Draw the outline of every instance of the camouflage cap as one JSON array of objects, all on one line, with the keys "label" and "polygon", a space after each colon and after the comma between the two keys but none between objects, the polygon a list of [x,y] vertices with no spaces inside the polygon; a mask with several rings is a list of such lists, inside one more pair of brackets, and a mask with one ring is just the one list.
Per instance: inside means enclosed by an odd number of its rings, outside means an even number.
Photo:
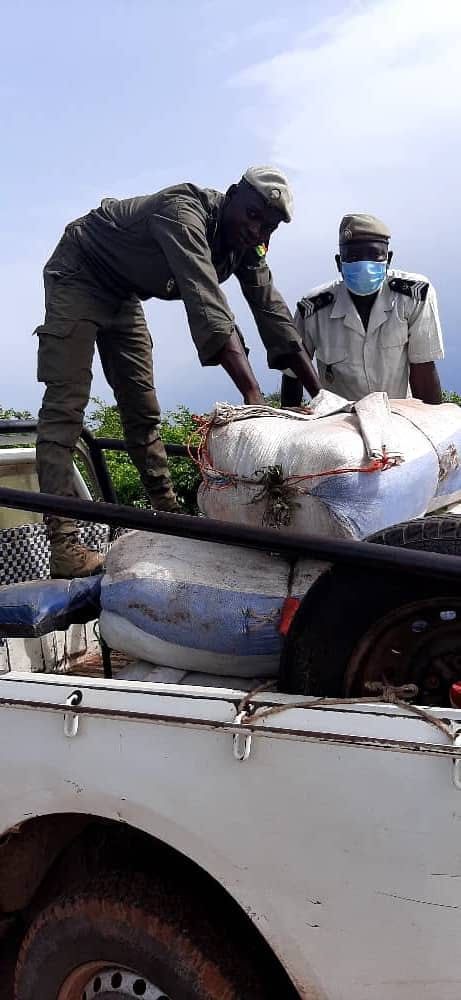
[{"label": "camouflage cap", "polygon": [[345,215],[341,221],[339,229],[339,242],[340,246],[351,242],[378,241],[382,241],[389,242],[391,235],[389,228],[379,219],[370,215],[353,213]]},{"label": "camouflage cap", "polygon": [[293,195],[288,180],[284,174],[275,167],[267,166],[258,166],[248,168],[243,176],[245,181],[258,191],[269,205],[280,212],[285,222],[291,222],[293,213]]}]

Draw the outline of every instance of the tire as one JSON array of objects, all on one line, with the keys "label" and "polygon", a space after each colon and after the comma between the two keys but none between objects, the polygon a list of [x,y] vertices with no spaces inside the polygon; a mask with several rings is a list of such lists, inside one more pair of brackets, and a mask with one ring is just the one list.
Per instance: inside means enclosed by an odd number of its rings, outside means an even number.
[{"label": "tire", "polygon": [[440,516],[432,515],[427,517],[393,526],[372,535],[366,540],[375,543],[418,550],[435,552],[440,554],[461,555],[461,516],[450,515]]},{"label": "tire", "polygon": [[[380,575],[378,571],[366,571],[342,566],[333,568],[320,577],[301,603],[288,634],[281,659],[280,688],[283,692],[315,696],[338,697],[344,696],[344,681],[349,662],[357,643],[374,624],[390,612],[410,602],[457,595],[459,588],[455,583],[430,582],[417,578]],[[452,555],[461,555],[461,518],[454,516],[435,516],[393,526],[366,539],[374,543]]]},{"label": "tire", "polygon": [[95,981],[119,969],[113,982],[128,982],[131,970],[130,988],[125,992],[116,990],[114,996],[159,996],[154,990],[165,991],[162,1000],[264,1000],[283,996],[293,1000],[297,994],[290,987],[275,962],[268,962],[268,970],[257,969],[257,960],[248,955],[241,932],[237,929],[235,935],[218,920],[208,917],[196,896],[190,900],[152,886],[143,876],[126,879],[108,878],[71,896],[57,899],[37,916],[29,928],[20,950],[15,979],[15,1000],[80,1000],[98,995],[101,984]]}]

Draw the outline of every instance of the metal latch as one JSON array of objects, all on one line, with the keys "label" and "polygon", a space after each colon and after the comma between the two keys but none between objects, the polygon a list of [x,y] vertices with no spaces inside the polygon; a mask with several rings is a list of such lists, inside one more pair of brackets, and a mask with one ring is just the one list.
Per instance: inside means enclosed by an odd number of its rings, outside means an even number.
[{"label": "metal latch", "polygon": [[[455,758],[453,761],[453,781],[456,788],[461,791],[461,758]],[[453,748],[457,750],[461,750],[461,728],[457,724],[453,729],[452,739],[453,741]]]},{"label": "metal latch", "polygon": [[[77,713],[73,712],[66,712],[64,715],[64,735],[69,738],[71,738],[77,735],[79,724],[79,717]],[[66,700],[65,705],[70,707],[80,705],[83,699],[83,695],[81,690],[77,689],[70,694]]]},{"label": "metal latch", "polygon": [[[240,761],[245,761],[250,757],[251,749],[251,744],[252,738],[251,734],[242,734],[233,734],[233,754],[236,759]],[[248,717],[248,710],[246,709],[238,714],[234,720],[234,725],[241,725]]]}]

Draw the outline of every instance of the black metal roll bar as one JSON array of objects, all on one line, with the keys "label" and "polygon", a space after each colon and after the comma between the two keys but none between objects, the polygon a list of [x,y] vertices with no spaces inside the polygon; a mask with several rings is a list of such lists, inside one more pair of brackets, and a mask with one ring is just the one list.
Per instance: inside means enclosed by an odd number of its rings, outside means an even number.
[{"label": "black metal roll bar", "polygon": [[[104,450],[126,450],[125,442],[112,438],[96,437],[85,427],[81,437],[87,448],[99,480],[103,501],[97,502],[0,487],[0,506],[10,508],[71,517],[86,521],[106,523],[112,527],[129,528],[280,553],[293,560],[300,556],[356,568],[423,577],[447,581],[461,581],[461,559],[457,556],[411,550],[359,541],[323,537],[309,534],[285,534],[277,530],[244,526],[208,518],[139,509],[118,504],[104,457]],[[37,425],[35,420],[0,420],[0,437],[9,434],[35,434]],[[190,454],[184,445],[166,444],[167,455],[186,457]]]},{"label": "black metal roll bar", "polygon": [[111,503],[91,501],[30,492],[0,487],[0,506],[68,517],[94,522],[102,522],[114,527],[128,528],[268,551],[282,554],[293,560],[301,556],[356,568],[409,575],[415,575],[447,581],[461,581],[461,561],[460,557],[404,549],[359,541],[332,539],[306,534],[285,534],[277,530],[243,526],[228,522],[180,514],[134,508]]},{"label": "black metal roll bar", "polygon": [[[122,440],[114,438],[94,436],[88,428],[84,427],[81,434],[81,439],[86,447],[95,471],[103,500],[109,503],[117,503],[117,498],[104,455],[104,451],[108,450],[121,451],[127,451],[126,443]],[[13,434],[18,435],[35,435],[37,428],[37,420],[0,420],[0,437]],[[189,457],[196,454],[196,448],[187,449],[184,445],[165,443],[166,454],[171,457]]]}]

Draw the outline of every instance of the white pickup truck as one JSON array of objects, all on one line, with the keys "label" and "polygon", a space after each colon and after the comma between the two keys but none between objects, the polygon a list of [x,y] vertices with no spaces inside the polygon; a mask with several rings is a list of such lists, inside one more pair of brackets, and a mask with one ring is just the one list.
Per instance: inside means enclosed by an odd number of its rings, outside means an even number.
[{"label": "white pickup truck", "polygon": [[[395,549],[338,542],[338,564],[321,575],[297,612],[284,644],[281,690],[249,692],[250,684],[227,685],[212,676],[180,684],[134,679],[141,673],[126,668],[105,678],[96,664],[94,628],[88,620],[39,635],[19,623],[14,636],[5,625],[18,583],[31,571],[23,527],[28,515],[10,514],[20,501],[2,487],[34,488],[34,452],[0,450],[0,500],[4,558],[13,543],[11,532],[22,532],[15,573],[3,577],[0,628],[3,656],[0,689],[0,927],[18,941],[12,992],[1,989],[2,1000],[81,1000],[142,997],[157,1000],[459,1000],[461,990],[461,709],[449,706],[449,687],[460,673],[458,536],[454,517],[422,521],[407,544],[436,554],[401,551],[401,570],[395,579]],[[327,701],[293,693],[308,662],[317,695],[325,668]],[[372,681],[387,685],[389,701],[363,697]],[[29,522],[27,545],[44,544],[42,524]],[[423,693],[406,706],[396,697],[409,682]],[[189,521],[198,538],[210,530],[202,518]],[[91,512],[82,480],[79,486],[87,521]],[[329,541],[310,547],[327,558]],[[92,511],[103,521],[109,508],[104,503]],[[128,512],[116,507],[120,523],[129,526]],[[133,512],[144,528],[152,515]],[[366,561],[352,568],[360,545]],[[36,496],[31,494],[31,509],[45,509]]]}]

